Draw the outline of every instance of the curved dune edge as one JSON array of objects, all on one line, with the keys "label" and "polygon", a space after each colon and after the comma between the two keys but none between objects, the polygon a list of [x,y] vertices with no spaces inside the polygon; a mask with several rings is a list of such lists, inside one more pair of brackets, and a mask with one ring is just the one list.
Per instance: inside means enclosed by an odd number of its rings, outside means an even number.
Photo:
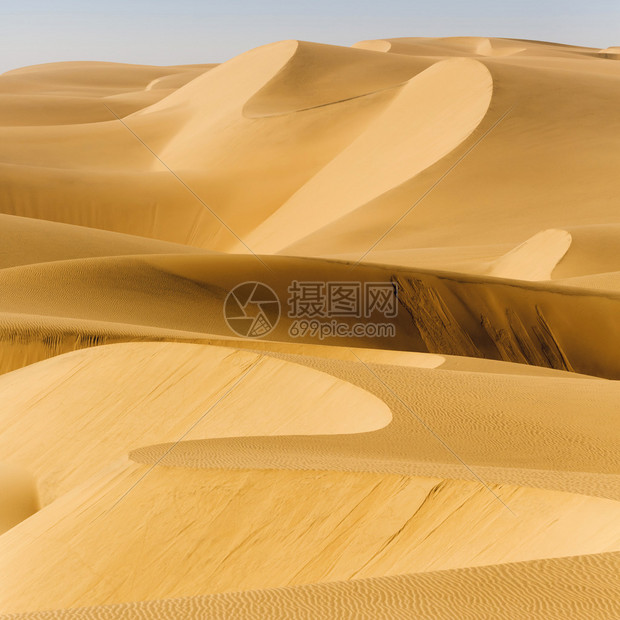
[{"label": "curved dune edge", "polygon": [[572,240],[572,236],[568,231],[556,229],[549,229],[538,233],[495,261],[488,274],[495,277],[532,281],[547,280],[551,279],[553,271],[569,250]]},{"label": "curved dune edge", "polygon": [[2,499],[0,506],[0,535],[35,513],[39,508],[39,499],[35,480],[26,470],[0,461],[0,492]]},{"label": "curved dune edge", "polygon": [[[287,40],[265,45],[245,52],[218,66],[181,87],[157,103],[134,114],[128,121],[139,133],[158,145],[158,156],[175,170],[201,169],[201,156],[195,138],[209,131],[213,133],[211,140],[218,142],[219,125],[234,125],[243,119],[242,110],[247,101],[275,77],[287,64],[295,54],[299,43],[294,40]],[[153,171],[162,168],[157,160],[152,158]]]},{"label": "curved dune edge", "polygon": [[[620,538],[616,525],[620,516],[620,502],[504,485],[502,489],[516,517],[486,489],[476,483],[364,473],[297,471],[244,471],[200,470],[146,466],[118,462],[0,537],[0,563],[3,575],[0,604],[6,612],[47,609],[52,605],[70,607],[237,590],[247,590],[500,563],[557,556],[619,550]],[[161,563],[167,567],[162,580]]]},{"label": "curved dune edge", "polygon": [[392,414],[385,403],[359,387],[319,371],[248,351],[194,344],[166,343],[127,343],[102,346],[69,353],[0,377],[0,393],[3,405],[0,415],[0,451],[6,460],[26,468],[36,478],[44,504],[81,483],[107,463],[145,444],[182,438],[191,439],[240,436],[296,435],[366,433],[389,424]]},{"label": "curved dune edge", "polygon": [[[181,87],[177,91],[160,102],[138,113],[136,117],[146,116],[166,110],[174,111],[177,116],[181,112],[196,111],[202,108],[205,113],[215,110],[217,103],[227,99],[232,99],[232,107],[239,109],[282,70],[295,54],[299,44],[297,40],[284,40],[260,46],[247,51],[223,63]],[[203,94],[207,83],[215,87],[208,102],[210,109],[204,110],[204,97],[194,98],[198,94]],[[231,109],[228,105],[225,112]]]},{"label": "curved dune edge", "polygon": [[[348,436],[280,437],[262,437],[183,442],[170,451],[170,444],[145,446],[130,453],[130,457],[137,462],[179,467],[315,469],[433,475],[432,471],[457,478],[470,477],[481,468],[498,483],[504,474],[521,484],[546,488],[581,491],[591,483],[589,494],[620,498],[618,479],[620,465],[613,430],[618,426],[617,405],[620,383],[595,379],[545,376],[505,375],[371,364],[367,367],[358,361],[312,357],[280,353],[271,354],[322,370],[361,387],[382,399],[392,411],[392,423],[378,431]],[[455,465],[454,452],[469,466]],[[597,482],[596,473],[606,474]],[[442,437],[450,449],[436,437]]]},{"label": "curved dune edge", "polygon": [[[199,77],[158,103],[128,118],[127,122],[196,193],[241,238],[267,218],[301,186],[360,134],[362,130],[388,103],[393,94],[381,91],[373,97],[350,100],[337,109],[312,108],[309,114],[298,115],[292,121],[276,112],[313,106],[318,93],[350,89],[347,78],[341,88],[338,81],[327,79],[333,71],[336,75],[362,72],[359,59],[350,67],[349,55],[364,55],[351,50],[294,41],[283,41],[246,52]],[[212,213],[179,185],[177,197],[170,196],[172,187],[160,188],[155,201],[167,204],[177,215],[182,210],[187,224],[183,230],[173,219],[156,234],[169,236],[173,232],[185,242],[212,249],[230,251],[239,242]],[[243,111],[247,103],[269,83],[282,84],[277,98],[270,97],[267,107],[275,106],[276,116],[247,119]],[[405,79],[421,70],[416,61],[387,61],[387,70],[376,76],[376,80],[394,82],[386,77],[395,71],[397,80]],[[149,179],[157,172],[174,187],[175,181],[171,175],[162,173],[160,164],[151,156]],[[306,68],[317,84],[317,89],[299,89],[299,79],[307,77]],[[292,71],[291,84],[277,77]],[[344,55],[345,62],[331,60],[332,54],[336,59]],[[238,178],[244,178],[244,184],[235,183]],[[190,230],[191,236],[182,238]]]},{"label": "curved dune edge", "polygon": [[606,620],[620,615],[620,602],[617,596],[617,577],[620,570],[620,553],[607,553],[415,574],[374,578],[263,590],[237,592],[76,609],[68,609],[7,616],[12,620],[110,620],[124,616],[143,619],[155,617],[181,617],[191,619],[228,619],[232,613],[239,620],[279,620],[285,616],[308,620],[337,617],[370,619],[385,617],[401,620],[409,620],[412,615],[440,620],[454,620],[455,608],[464,620],[503,616],[518,619],[561,619],[569,617]]},{"label": "curved dune edge", "polygon": [[[509,467],[437,462],[392,459],[389,455],[383,458],[373,457],[362,460],[349,455],[331,454],[334,446],[307,442],[314,452],[306,452],[295,442],[284,447],[276,442],[229,442],[223,444],[204,441],[182,442],[173,446],[169,444],[146,446],[130,453],[130,459],[137,463],[151,465],[158,463],[166,467],[237,470],[243,469],[274,470],[363,472],[420,477],[440,477],[447,480],[465,480],[480,484],[481,479],[485,484],[521,486],[620,501],[620,474],[574,471],[563,469],[540,469],[528,467]],[[265,457],[267,451],[273,452]]]},{"label": "curved dune edge", "polygon": [[[364,132],[300,189],[270,217],[247,236],[246,242],[255,252],[274,253],[351,212],[357,208],[414,176],[453,150],[469,136],[485,117],[491,101],[493,82],[487,67],[473,60],[459,59],[437,63],[411,79],[399,92],[389,105]],[[418,148],[421,143],[428,145],[423,151]]]}]

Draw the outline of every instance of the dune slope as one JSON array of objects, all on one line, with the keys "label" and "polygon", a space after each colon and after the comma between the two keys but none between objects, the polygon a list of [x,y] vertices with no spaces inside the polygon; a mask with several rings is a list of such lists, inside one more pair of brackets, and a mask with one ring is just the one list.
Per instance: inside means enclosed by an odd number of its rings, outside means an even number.
[{"label": "dune slope", "polygon": [[480,36],[367,40],[348,47],[293,40],[269,43],[222,63],[163,67],[79,61],[22,68],[0,75],[0,611],[7,618],[446,618],[620,618],[617,577],[620,558],[620,211],[619,50]]}]

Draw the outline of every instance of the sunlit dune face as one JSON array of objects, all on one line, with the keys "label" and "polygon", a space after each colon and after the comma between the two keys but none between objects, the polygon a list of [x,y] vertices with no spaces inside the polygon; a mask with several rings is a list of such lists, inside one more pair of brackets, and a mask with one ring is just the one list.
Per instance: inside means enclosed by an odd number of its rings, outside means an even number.
[{"label": "sunlit dune face", "polygon": [[221,63],[163,66],[82,61],[41,64],[0,74],[0,612],[24,619],[81,618],[607,618],[620,617],[617,580],[620,563],[620,210],[619,47],[589,48],[527,40],[464,36],[363,40],[351,47],[287,40],[260,46]]}]

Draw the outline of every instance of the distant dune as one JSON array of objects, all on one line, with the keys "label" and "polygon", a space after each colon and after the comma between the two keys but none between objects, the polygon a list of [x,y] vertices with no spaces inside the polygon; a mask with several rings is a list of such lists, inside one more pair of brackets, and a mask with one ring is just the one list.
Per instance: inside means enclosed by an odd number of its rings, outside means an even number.
[{"label": "distant dune", "polygon": [[[0,74],[0,572],[0,612],[13,619],[100,618],[620,618],[617,580],[620,563],[620,149],[620,51],[514,39],[456,37],[377,39],[342,47],[288,39],[253,49],[224,63],[162,67],[96,62],[50,63]],[[296,283],[315,284],[325,298],[336,284],[383,291],[392,333],[377,331],[377,311],[314,310],[316,323],[337,316],[344,333],[301,330],[290,299]],[[230,296],[242,282],[252,282],[252,293]]]}]

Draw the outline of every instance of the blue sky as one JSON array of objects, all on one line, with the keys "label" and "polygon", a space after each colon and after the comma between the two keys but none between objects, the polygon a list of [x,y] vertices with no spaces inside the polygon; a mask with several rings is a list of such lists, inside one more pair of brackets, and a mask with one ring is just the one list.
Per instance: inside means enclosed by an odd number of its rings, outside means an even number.
[{"label": "blue sky", "polygon": [[292,38],[344,45],[363,39],[404,36],[444,36],[459,35],[498,36],[537,39],[599,47],[620,45],[620,0],[546,0],[511,2],[484,0],[458,1],[372,0],[345,1],[341,0],[287,1],[222,0],[218,2],[190,0],[107,0],[0,0],[0,72],[26,65],[64,60],[100,60],[154,64],[173,64],[223,61],[250,48],[273,41]]}]

